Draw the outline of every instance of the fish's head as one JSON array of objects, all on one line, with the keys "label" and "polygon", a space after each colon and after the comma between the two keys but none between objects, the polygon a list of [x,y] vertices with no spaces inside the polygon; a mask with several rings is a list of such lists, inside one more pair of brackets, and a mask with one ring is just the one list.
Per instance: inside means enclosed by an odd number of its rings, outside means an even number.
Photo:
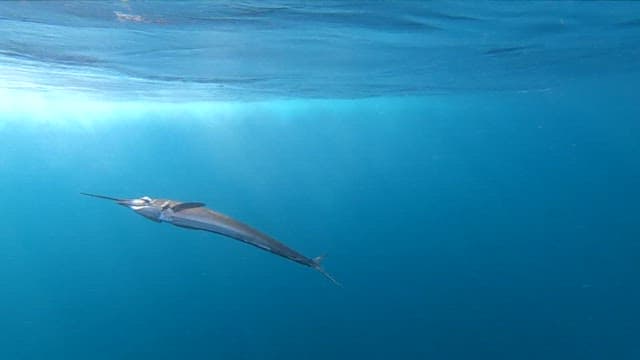
[{"label": "fish's head", "polygon": [[163,206],[153,199],[147,196],[142,196],[144,197],[133,199],[119,200],[117,204],[127,207],[136,212],[136,213],[154,221],[160,221],[160,217],[163,210]]}]

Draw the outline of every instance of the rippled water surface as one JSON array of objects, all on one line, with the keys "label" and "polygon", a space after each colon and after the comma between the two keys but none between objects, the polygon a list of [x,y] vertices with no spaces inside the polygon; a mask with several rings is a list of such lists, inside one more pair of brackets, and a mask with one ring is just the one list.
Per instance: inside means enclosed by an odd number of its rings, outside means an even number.
[{"label": "rippled water surface", "polygon": [[8,1],[0,3],[0,79],[6,88],[27,91],[68,91],[120,99],[154,98],[169,101],[192,100],[253,100],[283,98],[353,98],[384,95],[393,96],[488,91],[542,91],[577,77],[617,73],[635,68],[640,58],[640,4],[625,2],[444,2],[436,4],[418,1],[398,2],[360,2],[338,1],[302,2],[272,1],[240,2],[230,1],[214,2],[192,1],[177,2],[131,1]]}]

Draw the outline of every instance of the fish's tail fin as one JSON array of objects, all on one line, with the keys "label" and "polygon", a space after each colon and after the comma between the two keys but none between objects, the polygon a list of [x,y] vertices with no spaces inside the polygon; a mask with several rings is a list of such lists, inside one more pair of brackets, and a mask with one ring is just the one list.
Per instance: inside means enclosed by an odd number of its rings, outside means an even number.
[{"label": "fish's tail fin", "polygon": [[326,256],[326,254],[319,256],[312,259],[313,263],[313,268],[318,271],[335,285],[341,287],[343,287],[341,283],[339,282],[331,275],[326,271],[324,269],[322,266],[322,262]]}]

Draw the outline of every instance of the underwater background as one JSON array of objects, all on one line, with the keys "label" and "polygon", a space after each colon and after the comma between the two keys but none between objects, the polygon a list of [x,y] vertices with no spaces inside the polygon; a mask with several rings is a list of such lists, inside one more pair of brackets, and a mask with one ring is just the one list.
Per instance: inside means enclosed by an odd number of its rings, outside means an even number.
[{"label": "underwater background", "polygon": [[[640,187],[640,2],[517,2],[181,1],[0,1],[0,301],[0,359],[569,359],[640,359]],[[344,285],[340,289],[314,271],[228,238],[151,222],[109,202],[81,196],[80,191],[127,198],[144,196],[199,201],[268,233],[310,257],[328,254],[324,267]]]}]

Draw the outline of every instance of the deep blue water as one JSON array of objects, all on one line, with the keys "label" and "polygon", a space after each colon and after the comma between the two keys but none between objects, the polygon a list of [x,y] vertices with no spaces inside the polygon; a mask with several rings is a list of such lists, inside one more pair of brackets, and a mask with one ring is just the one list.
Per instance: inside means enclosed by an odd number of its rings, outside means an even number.
[{"label": "deep blue water", "polygon": [[[640,4],[628,2],[425,3],[421,2],[28,2],[0,2],[0,244],[0,359],[559,359],[640,359],[640,188]],[[329,253],[324,266],[345,286],[339,289],[314,271],[227,238],[154,223],[114,204],[78,195],[84,191],[123,197],[153,196],[200,202],[255,226],[311,257]]]}]

